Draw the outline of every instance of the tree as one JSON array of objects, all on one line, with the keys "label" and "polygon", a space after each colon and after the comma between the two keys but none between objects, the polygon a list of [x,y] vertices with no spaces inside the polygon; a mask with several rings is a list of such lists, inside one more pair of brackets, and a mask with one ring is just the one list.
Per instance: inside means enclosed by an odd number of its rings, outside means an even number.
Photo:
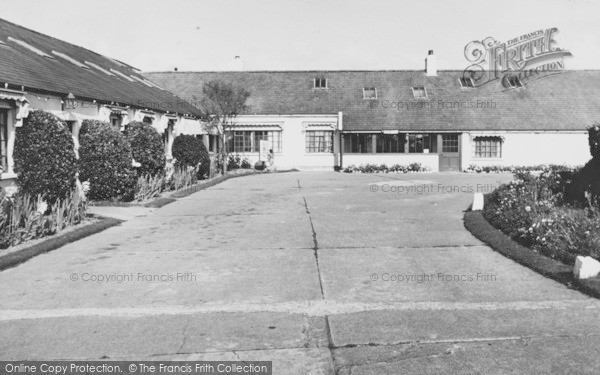
[{"label": "tree", "polygon": [[226,137],[235,125],[237,116],[248,109],[246,102],[250,94],[247,90],[219,80],[214,80],[204,84],[202,89],[203,97],[200,101],[206,116],[207,123],[207,127],[212,130],[217,132],[220,148],[218,157],[222,173],[226,174],[226,168],[228,155],[231,150],[227,149]]}]

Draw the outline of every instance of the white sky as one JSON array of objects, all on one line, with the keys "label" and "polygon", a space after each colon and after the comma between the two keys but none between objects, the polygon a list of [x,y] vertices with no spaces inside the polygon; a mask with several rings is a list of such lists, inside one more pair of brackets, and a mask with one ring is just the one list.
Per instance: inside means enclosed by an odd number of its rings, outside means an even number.
[{"label": "white sky", "polygon": [[427,51],[432,48],[438,57],[438,69],[463,69],[468,65],[463,54],[465,44],[491,36],[502,42],[536,30],[557,27],[559,31],[555,38],[558,47],[571,51],[574,55],[565,62],[568,69],[600,69],[600,0],[504,0],[500,1],[460,0],[365,1],[361,0],[206,0],[137,1],[41,0],[12,1],[4,0],[0,8],[0,17],[21,25],[121,60],[145,71],[173,70],[175,66],[181,71],[228,70],[235,55],[243,57],[246,70],[333,70],[422,69]]}]

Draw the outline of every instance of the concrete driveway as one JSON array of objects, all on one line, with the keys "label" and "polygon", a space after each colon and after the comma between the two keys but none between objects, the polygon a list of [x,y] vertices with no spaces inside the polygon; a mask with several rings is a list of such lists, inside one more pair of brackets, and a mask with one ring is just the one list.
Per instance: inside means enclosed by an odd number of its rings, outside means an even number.
[{"label": "concrete driveway", "polygon": [[454,174],[367,175],[326,172],[303,172],[252,176],[232,179],[98,234],[33,259],[13,269],[0,272],[0,360],[46,359],[273,360],[275,374],[531,374],[600,373],[600,303],[496,254],[465,230],[461,219],[475,191],[486,192],[511,176]]}]

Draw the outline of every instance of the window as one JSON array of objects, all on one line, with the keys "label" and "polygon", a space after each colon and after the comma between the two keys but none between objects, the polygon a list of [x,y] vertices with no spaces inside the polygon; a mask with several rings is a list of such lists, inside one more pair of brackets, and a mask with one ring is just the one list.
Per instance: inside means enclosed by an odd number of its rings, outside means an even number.
[{"label": "window", "polygon": [[[217,135],[208,135],[208,151],[211,152],[218,152],[220,148],[219,139]],[[202,135],[198,135],[197,137],[201,139],[202,139]]]},{"label": "window", "polygon": [[7,152],[8,132],[8,111],[5,109],[0,109],[0,145],[1,165],[4,172],[6,172],[8,168]]},{"label": "window", "polygon": [[443,134],[442,137],[442,152],[447,153],[457,153],[458,151],[458,134]]},{"label": "window", "polygon": [[501,158],[501,153],[502,139],[499,137],[476,137],[474,140],[473,156],[477,158]]},{"label": "window", "polygon": [[437,153],[437,134],[409,134],[408,136],[409,148],[408,153]]},{"label": "window", "polygon": [[314,83],[314,88],[317,89],[324,89],[328,88],[327,83],[327,79],[323,78],[315,78]]},{"label": "window", "polygon": [[461,87],[466,88],[473,88],[474,86],[472,79],[469,77],[468,77],[459,78],[459,79]]},{"label": "window", "polygon": [[351,153],[373,153],[373,134],[346,134],[344,137],[344,152]]},{"label": "window", "polygon": [[404,153],[404,147],[406,139],[404,134],[378,134],[376,144],[376,153]]},{"label": "window", "polygon": [[145,116],[143,119],[143,123],[150,124],[150,126],[153,122],[153,117],[149,116]]},{"label": "window", "polygon": [[109,116],[110,122],[110,123],[113,129],[119,131],[121,130],[122,122],[122,115],[117,113],[111,113],[110,118]]},{"label": "window", "polygon": [[245,152],[260,152],[260,140],[266,140],[270,141],[274,152],[277,153],[281,152],[281,131],[234,131],[227,134],[227,149],[228,151],[244,153]]},{"label": "window", "polygon": [[281,152],[281,131],[254,131],[254,143],[253,148],[254,152],[260,152],[260,140],[265,140],[270,141],[272,148],[274,153],[278,153]]},{"label": "window", "polygon": [[306,131],[305,145],[307,153],[333,153],[333,131]]},{"label": "window", "polygon": [[511,75],[513,76],[508,76],[506,82],[508,83],[508,87],[513,88],[520,87],[524,86],[523,85],[518,76]]},{"label": "window", "polygon": [[363,88],[363,99],[377,99],[377,92],[376,88],[372,87],[368,88],[367,87]]},{"label": "window", "polygon": [[413,87],[412,89],[414,98],[419,99],[427,99],[427,92],[425,88],[425,87],[420,86],[418,87]]}]

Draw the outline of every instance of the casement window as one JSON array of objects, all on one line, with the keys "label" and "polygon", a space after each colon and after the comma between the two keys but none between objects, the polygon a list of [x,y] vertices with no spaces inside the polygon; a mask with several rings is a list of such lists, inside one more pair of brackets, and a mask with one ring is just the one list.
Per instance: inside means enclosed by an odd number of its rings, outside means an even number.
[{"label": "casement window", "polygon": [[459,78],[459,80],[461,87],[466,88],[473,88],[474,86],[472,78],[468,77],[462,77],[464,78]]},{"label": "casement window", "polygon": [[408,134],[408,153],[437,153],[437,134]]},{"label": "casement window", "polygon": [[306,153],[333,153],[333,131],[306,131],[305,146]]},{"label": "casement window", "polygon": [[477,137],[474,139],[473,152],[473,156],[477,158],[501,158],[502,154],[502,138],[498,137]]},{"label": "casement window", "polygon": [[512,88],[522,87],[523,85],[518,76],[514,76],[508,76],[506,82],[507,82],[509,87]]},{"label": "casement window", "polygon": [[281,145],[281,131],[233,131],[228,133],[227,140],[227,147],[228,151],[241,153],[250,152],[260,152],[260,140],[266,140],[270,141],[273,148],[273,153],[280,153],[282,148]]},{"label": "casement window", "polygon": [[327,81],[327,79],[323,78],[315,78],[314,81],[314,88],[317,89],[324,89],[328,88]]},{"label": "casement window", "polygon": [[404,146],[406,142],[405,134],[378,134],[376,137],[376,153],[404,153]]},{"label": "casement window", "polygon": [[8,110],[4,109],[0,109],[0,145],[1,165],[4,172],[8,171],[8,153],[7,149],[8,143]]},{"label": "casement window", "polygon": [[413,95],[415,99],[427,99],[427,92],[424,86],[418,86],[416,87],[412,87],[412,89]]},{"label": "casement window", "polygon": [[143,123],[150,124],[150,126],[153,122],[153,117],[149,116],[145,116],[143,119]]},{"label": "casement window", "polygon": [[377,89],[374,87],[367,87],[363,88],[363,99],[377,99]]},{"label": "casement window", "polygon": [[281,131],[254,131],[254,141],[253,148],[254,152],[260,152],[260,140],[265,140],[270,141],[272,148],[274,153],[281,153]]},{"label": "casement window", "polygon": [[373,134],[346,134],[344,137],[344,152],[349,153],[373,153]]}]

